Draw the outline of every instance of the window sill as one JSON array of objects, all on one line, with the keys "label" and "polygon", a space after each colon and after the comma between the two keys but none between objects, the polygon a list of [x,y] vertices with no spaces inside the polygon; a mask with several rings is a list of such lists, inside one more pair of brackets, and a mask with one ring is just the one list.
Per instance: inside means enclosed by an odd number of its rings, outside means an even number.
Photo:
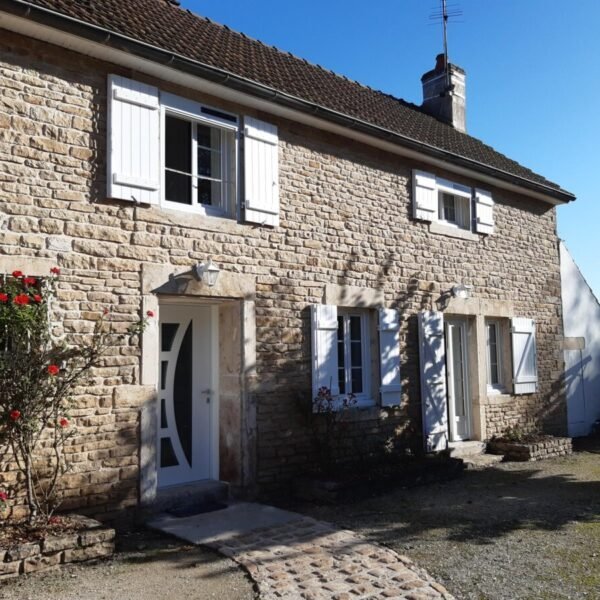
[{"label": "window sill", "polygon": [[248,228],[246,224],[239,223],[234,217],[210,216],[196,212],[183,211],[156,205],[145,207],[136,207],[137,217],[139,219],[163,225],[171,225],[188,228],[219,232],[240,233],[247,232]]},{"label": "window sill", "polygon": [[429,229],[430,233],[442,235],[449,237],[470,241],[479,241],[480,236],[470,231],[464,230],[457,227],[437,222],[431,222],[429,225]]}]

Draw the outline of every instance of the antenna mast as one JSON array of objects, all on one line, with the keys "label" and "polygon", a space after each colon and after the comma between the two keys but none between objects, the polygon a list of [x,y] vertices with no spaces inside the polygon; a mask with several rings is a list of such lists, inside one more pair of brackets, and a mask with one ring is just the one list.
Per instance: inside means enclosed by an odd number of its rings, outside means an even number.
[{"label": "antenna mast", "polygon": [[458,2],[448,4],[448,0],[440,0],[439,8],[434,9],[430,15],[430,20],[435,21],[441,21],[443,32],[443,48],[444,64],[446,75],[446,87],[450,86],[449,60],[448,51],[448,33],[447,35],[448,24],[450,21],[462,16],[462,11],[459,6]]},{"label": "antenna mast", "polygon": [[448,14],[447,9],[447,0],[441,0],[442,6],[442,16],[443,34],[444,56],[444,62],[446,77],[446,87],[449,88],[450,84],[449,61],[448,56],[447,31]]}]

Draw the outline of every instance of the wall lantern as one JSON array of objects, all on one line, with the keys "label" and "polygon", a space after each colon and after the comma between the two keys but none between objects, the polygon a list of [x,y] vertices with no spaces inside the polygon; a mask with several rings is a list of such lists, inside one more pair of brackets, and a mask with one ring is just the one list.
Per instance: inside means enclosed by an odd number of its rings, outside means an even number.
[{"label": "wall lantern", "polygon": [[451,292],[453,297],[458,298],[466,299],[471,297],[472,293],[473,287],[472,285],[464,284],[457,284],[452,287]]},{"label": "wall lantern", "polygon": [[220,270],[216,265],[214,265],[210,257],[206,263],[198,263],[192,267],[192,272],[196,281],[204,281],[209,287],[213,287],[216,283]]}]

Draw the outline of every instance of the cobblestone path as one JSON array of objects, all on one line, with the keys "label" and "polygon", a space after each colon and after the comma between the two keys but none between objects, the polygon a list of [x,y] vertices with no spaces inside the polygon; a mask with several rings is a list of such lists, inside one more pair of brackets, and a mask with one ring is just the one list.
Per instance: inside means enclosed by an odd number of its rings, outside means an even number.
[{"label": "cobblestone path", "polygon": [[259,529],[222,541],[215,541],[207,544],[243,565],[257,584],[262,600],[346,600],[391,599],[413,600],[452,599],[452,595],[409,559],[387,548],[369,543],[352,531],[340,530],[326,523],[305,516],[286,524]]}]

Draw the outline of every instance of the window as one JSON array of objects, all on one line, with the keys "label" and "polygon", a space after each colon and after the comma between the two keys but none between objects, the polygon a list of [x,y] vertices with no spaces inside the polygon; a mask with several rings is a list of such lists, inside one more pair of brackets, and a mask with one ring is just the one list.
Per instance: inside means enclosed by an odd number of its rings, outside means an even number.
[{"label": "window", "polygon": [[445,192],[439,191],[439,220],[445,224],[455,226],[464,229],[470,230],[471,221],[470,210],[470,198],[455,195]]},{"label": "window", "polygon": [[167,114],[165,114],[165,144],[164,153],[165,185],[164,200],[183,206],[199,209],[203,212],[235,216],[235,136],[233,131]]},{"label": "window", "polygon": [[500,391],[504,389],[503,382],[503,365],[502,356],[503,352],[502,341],[502,333],[499,321],[487,321],[486,326],[487,360],[488,380],[488,388]]},{"label": "window", "polygon": [[368,320],[366,314],[354,314],[350,312],[344,312],[340,310],[337,318],[338,324],[337,336],[338,352],[338,382],[340,394],[353,394],[358,397],[368,395],[368,372],[369,368],[368,347]]},{"label": "window", "polygon": [[430,223],[429,231],[458,238],[476,241],[480,239],[476,234],[490,235],[494,233],[494,201],[490,192],[439,177],[432,173],[418,170],[413,170],[413,218]]}]

